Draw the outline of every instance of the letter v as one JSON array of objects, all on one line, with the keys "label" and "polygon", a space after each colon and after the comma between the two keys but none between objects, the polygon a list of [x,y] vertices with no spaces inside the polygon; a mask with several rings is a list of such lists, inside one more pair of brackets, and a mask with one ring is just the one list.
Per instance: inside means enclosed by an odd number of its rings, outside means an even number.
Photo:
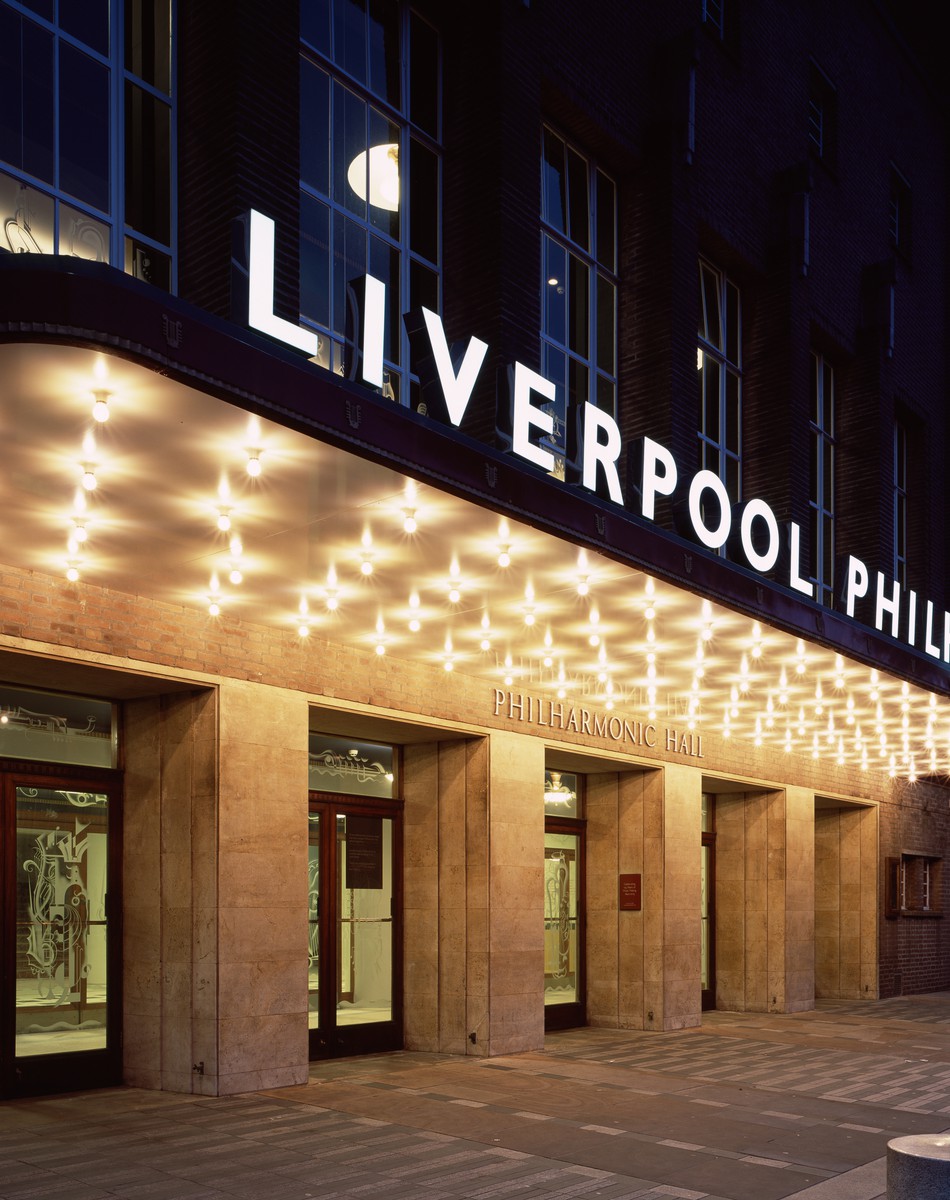
[{"label": "letter v", "polygon": [[450,353],[441,319],[438,315],[423,307],[421,311],[425,325],[448,417],[452,424],[457,427],[461,424],[479,372],[489,346],[475,336],[470,339],[464,355],[460,355],[458,346]]}]

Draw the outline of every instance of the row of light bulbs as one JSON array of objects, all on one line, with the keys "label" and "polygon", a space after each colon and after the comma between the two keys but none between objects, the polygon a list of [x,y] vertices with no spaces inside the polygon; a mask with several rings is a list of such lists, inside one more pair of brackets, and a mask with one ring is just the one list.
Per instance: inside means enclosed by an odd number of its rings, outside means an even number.
[{"label": "row of light bulbs", "polygon": [[[830,752],[838,763],[853,762],[866,769],[874,757],[885,761],[889,774],[904,773],[913,779],[921,768],[936,773],[938,743],[936,697],[929,696],[926,713],[913,714],[925,726],[921,741],[911,742],[911,695],[906,681],[901,687],[899,733],[888,732],[896,719],[885,719],[882,698],[886,687],[873,669],[865,689],[874,712],[860,720],[853,691],[845,692],[848,672],[839,654],[833,672],[816,675],[813,694],[807,701],[798,695],[810,664],[803,640],[797,640],[795,652],[781,663],[777,680],[764,685],[760,668],[766,643],[760,623],[754,622],[737,670],[727,673],[729,699],[704,708],[722,689],[704,685],[717,622],[710,601],[701,601],[690,687],[682,699],[681,714],[690,730],[708,728],[729,739],[746,726],[756,746],[773,741],[787,751],[803,749],[814,757]],[[656,623],[664,602],[649,577],[636,607],[646,625],[640,681],[625,688],[618,679],[627,669],[610,662],[598,608],[592,593],[593,571],[581,549],[571,587],[587,602],[586,641],[598,661],[570,673],[548,625],[537,654],[529,657],[527,668],[508,651],[501,657],[488,611],[483,609],[477,627],[461,638],[447,631],[438,659],[447,673],[476,654],[479,670],[496,675],[508,687],[523,679],[553,692],[559,699],[578,694],[595,698],[609,710],[626,703],[642,709],[651,721],[657,718],[662,681]],[[95,432],[109,420],[113,395],[104,385],[91,391],[92,426],[85,434],[78,459],[79,473],[67,538],[67,579],[79,580],[81,557],[87,545],[91,498],[98,486],[98,452]],[[235,509],[225,477],[212,508],[216,534],[227,536],[226,579],[234,588],[243,584],[243,543],[234,525]],[[444,582],[443,598],[457,613],[469,587],[454,556]],[[410,479],[397,517],[406,535],[419,531],[419,508],[415,485]],[[247,476],[260,479],[265,449],[254,421],[244,451]],[[329,569],[326,586],[316,590],[328,614],[338,613],[345,592],[335,567]],[[515,545],[506,519],[501,518],[494,553],[496,565],[505,572],[513,564]],[[367,527],[356,556],[359,576],[364,580],[376,571],[377,550]],[[518,605],[525,629],[535,628],[544,613],[529,582]],[[210,616],[220,616],[226,596],[221,576],[217,570],[210,576],[206,602]],[[306,591],[293,618],[300,638],[309,637],[316,618]],[[424,621],[419,591],[409,594],[406,626],[410,634],[421,633]],[[393,641],[380,614],[368,639],[377,655],[383,656]],[[946,761],[950,761],[950,727],[940,736],[947,741]],[[485,656],[494,656],[494,666],[487,665]]]}]

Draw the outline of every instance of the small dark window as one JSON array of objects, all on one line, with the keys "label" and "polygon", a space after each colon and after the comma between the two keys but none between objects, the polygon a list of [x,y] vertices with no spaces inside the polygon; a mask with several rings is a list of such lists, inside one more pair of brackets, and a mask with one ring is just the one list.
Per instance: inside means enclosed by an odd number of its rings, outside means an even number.
[{"label": "small dark window", "polygon": [[830,81],[816,64],[812,63],[810,69],[807,126],[810,153],[831,170],[835,170],[837,142],[837,93]]},{"label": "small dark window", "polygon": [[911,232],[912,228],[911,217],[911,190],[905,178],[896,168],[891,167],[888,215],[888,233],[891,246],[904,260],[909,262],[911,255]]}]

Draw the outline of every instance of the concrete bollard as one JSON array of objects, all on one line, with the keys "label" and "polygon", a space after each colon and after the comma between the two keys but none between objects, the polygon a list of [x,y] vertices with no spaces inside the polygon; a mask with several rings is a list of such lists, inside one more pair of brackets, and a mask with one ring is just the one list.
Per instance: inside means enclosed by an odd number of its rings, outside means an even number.
[{"label": "concrete bollard", "polygon": [[923,1134],[895,1138],[887,1144],[887,1200],[946,1200],[950,1195],[950,1134]]}]

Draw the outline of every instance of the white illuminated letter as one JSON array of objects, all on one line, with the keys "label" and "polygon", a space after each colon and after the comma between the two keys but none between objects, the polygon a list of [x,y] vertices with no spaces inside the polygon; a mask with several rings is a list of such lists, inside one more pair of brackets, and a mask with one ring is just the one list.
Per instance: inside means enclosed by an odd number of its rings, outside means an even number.
[{"label": "white illuminated letter", "polygon": [[461,424],[479,372],[489,346],[475,336],[470,339],[457,372],[453,363],[441,319],[437,314],[422,307],[422,313],[437,373],[450,421],[457,427]]},{"label": "white illuminated letter", "polygon": [[[743,507],[740,523],[740,534],[742,547],[748,561],[753,568],[762,572],[768,572],[773,568],[778,558],[780,548],[778,523],[769,505],[761,499],[754,499]],[[769,535],[769,547],[764,554],[757,553],[751,535],[752,523],[757,517],[765,521]]]},{"label": "white illuminated letter", "polygon": [[[672,455],[666,448],[646,436],[642,441],[641,506],[642,515],[651,520],[655,520],[655,500],[657,495],[672,495],[677,483],[677,468]],[[657,467],[663,467],[662,471],[658,471]]]},{"label": "white illuminated letter", "polygon": [[789,552],[790,556],[789,573],[789,583],[792,588],[812,597],[814,593],[813,585],[808,580],[801,577],[800,570],[800,563],[801,553],[800,549],[801,533],[800,526],[794,522],[790,522],[788,527],[789,531]]},{"label": "white illuminated letter", "polygon": [[898,581],[893,581],[890,599],[885,595],[885,577],[879,570],[876,580],[876,598],[874,624],[877,629],[883,632],[884,612],[890,613],[891,619],[891,625],[890,636],[897,638],[900,606],[900,589]]},{"label": "white illuminated letter", "polygon": [[514,365],[514,376],[512,406],[512,448],[513,452],[549,472],[553,471],[555,464],[554,455],[531,442],[529,431],[532,425],[548,435],[553,432],[554,422],[553,415],[532,406],[530,399],[531,392],[535,391],[553,403],[556,396],[556,385],[517,361]]},{"label": "white illuminated letter", "polygon": [[[688,507],[691,523],[699,541],[711,549],[718,549],[725,543],[729,535],[731,524],[731,506],[725,486],[718,476],[708,470],[700,470],[693,478],[690,485],[688,497]],[[702,496],[705,491],[715,492],[720,508],[720,521],[718,527],[712,530],[705,525],[702,514]]]},{"label": "white illuminated letter", "polygon": [[363,307],[362,377],[365,382],[376,387],[383,387],[383,349],[384,343],[386,287],[383,282],[368,274],[364,276]]},{"label": "white illuminated letter", "polygon": [[274,314],[275,225],[273,220],[252,209],[250,213],[248,264],[248,325],[302,351],[311,357],[316,356],[318,349],[317,335]]},{"label": "white illuminated letter", "polygon": [[[583,486],[596,492],[598,463],[602,466],[607,483],[609,496],[612,501],[622,505],[624,501],[617,470],[616,463],[621,451],[621,437],[619,427],[609,414],[586,402],[583,408]],[[599,442],[596,437],[601,429],[607,434],[604,442]]]},{"label": "white illuminated letter", "polygon": [[849,556],[846,568],[845,599],[846,603],[846,612],[849,617],[854,618],[855,600],[864,597],[867,593],[869,580],[867,568],[862,561],[853,556]]},{"label": "white illuminated letter", "polygon": [[934,625],[934,606],[932,601],[928,600],[926,612],[926,628],[924,648],[926,652],[936,658],[940,658],[941,654],[940,647],[934,643],[933,639]]}]

